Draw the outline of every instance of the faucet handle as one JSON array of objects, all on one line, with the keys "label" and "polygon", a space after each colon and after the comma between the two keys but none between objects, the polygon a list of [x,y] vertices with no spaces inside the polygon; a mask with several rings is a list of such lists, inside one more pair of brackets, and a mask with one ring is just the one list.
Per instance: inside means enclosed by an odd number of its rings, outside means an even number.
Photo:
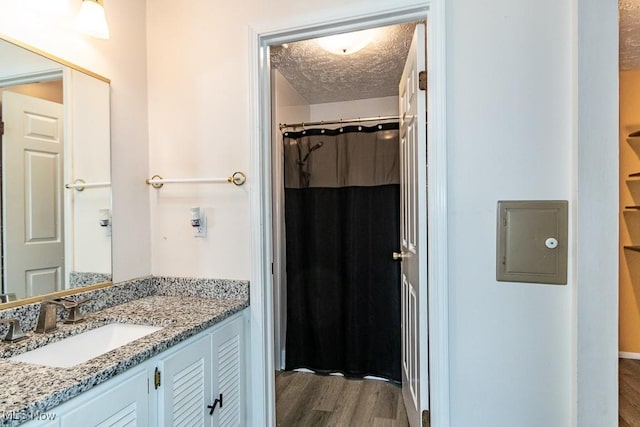
[{"label": "faucet handle", "polygon": [[76,301],[69,299],[63,299],[69,303],[65,307],[70,311],[67,317],[64,321],[64,323],[77,323],[83,320],[86,317],[79,312],[79,307],[91,301],[93,298],[84,298],[86,299]]},{"label": "faucet handle", "polygon": [[9,329],[7,334],[3,340],[9,342],[15,342],[27,338],[27,335],[23,332],[18,319],[14,318],[9,318],[7,319],[0,319],[0,323],[5,323],[9,325]]},{"label": "faucet handle", "polygon": [[4,303],[14,301],[16,300],[16,294],[14,293],[0,293],[0,303]]},{"label": "faucet handle", "polygon": [[50,301],[55,301],[55,302],[63,304],[66,308],[70,308],[82,305],[92,300],[93,299],[89,297],[81,300],[75,300],[71,298],[63,297]]}]

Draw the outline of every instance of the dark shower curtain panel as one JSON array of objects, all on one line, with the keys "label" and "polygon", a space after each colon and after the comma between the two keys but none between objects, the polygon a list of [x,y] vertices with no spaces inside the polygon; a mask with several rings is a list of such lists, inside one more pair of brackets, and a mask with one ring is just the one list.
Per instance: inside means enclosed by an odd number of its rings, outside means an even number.
[{"label": "dark shower curtain panel", "polygon": [[399,247],[399,169],[397,124],[369,128],[353,126],[340,131],[316,130],[285,135],[285,207],[287,274],[287,314],[286,369],[307,368],[321,373],[340,372],[348,376],[374,375],[399,382],[401,378],[400,307],[400,271],[398,262],[392,260],[391,253]]}]

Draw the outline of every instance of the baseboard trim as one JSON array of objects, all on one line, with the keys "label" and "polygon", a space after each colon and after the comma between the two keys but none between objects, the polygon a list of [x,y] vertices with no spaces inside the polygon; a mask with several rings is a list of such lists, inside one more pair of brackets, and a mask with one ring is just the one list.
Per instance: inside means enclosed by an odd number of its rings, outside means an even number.
[{"label": "baseboard trim", "polygon": [[640,360],[640,353],[626,352],[619,352],[619,358],[625,359],[629,359]]}]

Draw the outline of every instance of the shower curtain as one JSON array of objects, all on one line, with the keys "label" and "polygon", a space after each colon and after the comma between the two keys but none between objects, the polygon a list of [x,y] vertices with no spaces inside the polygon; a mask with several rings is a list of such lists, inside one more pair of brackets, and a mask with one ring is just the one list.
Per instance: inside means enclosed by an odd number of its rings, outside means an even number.
[{"label": "shower curtain", "polygon": [[336,130],[318,129],[284,133],[285,211],[287,298],[286,369],[307,368],[319,373],[341,372],[346,376],[359,377],[371,375],[401,382],[400,301],[400,263],[392,260],[392,252],[400,248],[399,172],[398,123],[370,127],[351,126]]}]

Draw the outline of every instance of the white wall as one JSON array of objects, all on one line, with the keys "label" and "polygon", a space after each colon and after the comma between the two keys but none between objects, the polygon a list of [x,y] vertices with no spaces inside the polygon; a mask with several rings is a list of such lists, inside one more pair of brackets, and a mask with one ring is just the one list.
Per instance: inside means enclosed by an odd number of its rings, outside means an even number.
[{"label": "white wall", "polygon": [[[385,97],[339,102],[316,104],[311,104],[311,121],[331,121],[335,120],[383,116],[397,116],[399,109],[399,102],[397,96]],[[368,125],[375,124],[375,122],[369,122]]]},{"label": "white wall", "polygon": [[[495,227],[496,201],[503,199],[567,199],[575,210],[572,168],[573,56],[572,13],[570,3],[547,0],[534,4],[520,0],[493,0],[490,5],[469,0],[454,0],[447,2],[447,58],[450,284],[451,406],[452,426],[570,425],[573,404],[572,293],[576,284],[572,273],[567,286],[500,283],[495,281]],[[191,2],[188,6],[167,0],[150,2],[148,12],[151,172],[171,176],[226,174],[233,170],[246,170],[249,164],[248,27],[277,29],[387,8],[387,1],[325,1],[310,8],[307,3],[290,1],[229,3]],[[153,231],[152,235],[153,273],[162,274],[247,278],[250,274],[248,194],[246,189],[218,187],[205,190],[165,190],[152,197]],[[209,206],[215,219],[207,241],[193,240],[186,225],[188,208],[193,202]],[[420,3],[405,1],[396,6]]]},{"label": "white wall", "polygon": [[[272,26],[274,22],[310,22],[329,18],[339,13],[351,13],[355,16],[388,6],[387,0],[326,0],[311,7],[306,3],[282,0],[265,3],[261,1],[216,3],[199,0],[185,5],[171,0],[158,0],[148,3],[147,24],[149,87],[150,173],[175,178],[226,176],[237,170],[247,171],[249,167],[249,69],[248,42],[249,28]],[[159,275],[190,276],[249,279],[251,268],[249,224],[249,189],[252,184],[250,175],[244,187],[221,185],[166,187],[151,195],[152,247],[152,273]],[[195,239],[188,225],[188,208],[194,204],[205,208],[210,219],[207,239]],[[414,0],[395,1],[397,7],[418,3]]]},{"label": "white wall", "polygon": [[[575,210],[573,132],[575,57],[571,2],[494,0],[489,3],[469,0],[447,1],[447,113],[449,188],[451,399],[452,426],[570,425],[574,366],[572,348],[573,293],[578,294],[579,314],[577,355],[580,372],[602,372],[577,383],[582,396],[577,410],[586,415],[579,425],[612,425],[615,421],[614,359],[607,353],[612,341],[615,346],[615,292],[601,285],[614,275],[607,267],[581,279],[580,294],[572,273],[567,286],[497,283],[495,279],[495,202],[500,199],[568,199]],[[199,0],[186,4],[167,0],[149,2],[145,29],[145,2],[106,2],[113,38],[105,43],[78,35],[71,27],[72,18],[50,19],[26,10],[24,1],[0,0],[0,31],[112,78],[112,133],[114,172],[114,274],[117,281],[150,273],[148,195],[144,179],[155,172],[170,177],[222,175],[249,167],[248,28],[285,28],[383,10],[389,0],[327,0],[314,5],[286,0],[217,3]],[[151,196],[153,274],[248,278],[250,271],[248,188],[219,187],[171,190],[168,186]],[[609,77],[614,61],[600,61],[614,47],[615,2],[580,0],[581,55],[581,119],[578,125],[586,144],[579,161],[592,165],[607,152],[594,148],[608,137],[607,123],[598,122],[605,112],[606,120],[615,122],[615,102],[611,102]],[[605,212],[584,216],[581,223],[598,230],[580,248],[570,247],[570,271],[574,271],[576,252],[593,265],[602,262],[600,245],[607,235],[616,235],[609,222],[600,228]],[[209,239],[193,239],[188,224],[188,209],[195,202],[210,209]],[[150,147],[147,143],[145,30],[148,37]],[[580,190],[607,195],[607,189],[594,184]],[[393,3],[398,7],[422,2],[403,0]]]},{"label": "white wall", "polygon": [[[111,182],[110,135],[110,89],[108,84],[75,70],[71,70],[65,73],[65,91],[71,114],[65,117],[66,126],[66,159],[69,163],[65,169],[65,182],[72,182],[77,179],[83,179],[86,183]],[[111,233],[99,225],[100,209],[111,209],[111,187],[99,187],[81,191],[65,190],[65,199],[70,205],[65,207],[67,214],[65,221],[67,275],[72,271],[112,274],[112,254]]]},{"label": "white wall", "polygon": [[[489,3],[470,0],[451,0],[447,4],[447,99],[449,238],[451,420],[453,426],[570,426],[573,403],[572,295],[576,282],[574,274],[569,274],[568,285],[562,286],[497,282],[495,277],[496,205],[497,200],[522,200],[555,199],[569,200],[571,212],[576,209],[573,149],[573,43],[571,2],[549,0],[533,3],[521,0],[493,0]],[[574,270],[573,240],[569,248],[569,271]]]},{"label": "white wall", "polygon": [[277,69],[273,69],[272,74],[272,85],[274,117],[274,130],[279,132],[278,125],[285,123],[307,122],[311,120],[311,108],[309,102],[303,97],[299,93]]},{"label": "white wall", "polygon": [[148,176],[148,153],[146,68],[145,45],[146,41],[145,14],[146,2],[107,1],[105,6],[111,32],[111,39],[107,41],[99,40],[79,34],[74,27],[73,21],[81,2],[70,2],[69,15],[59,17],[43,14],[28,8],[28,1],[0,0],[0,32],[102,75],[111,79],[111,123],[113,194],[113,222],[114,281],[119,281],[150,274],[150,257],[149,242],[150,230],[148,216],[149,209],[148,190],[144,181]]}]

